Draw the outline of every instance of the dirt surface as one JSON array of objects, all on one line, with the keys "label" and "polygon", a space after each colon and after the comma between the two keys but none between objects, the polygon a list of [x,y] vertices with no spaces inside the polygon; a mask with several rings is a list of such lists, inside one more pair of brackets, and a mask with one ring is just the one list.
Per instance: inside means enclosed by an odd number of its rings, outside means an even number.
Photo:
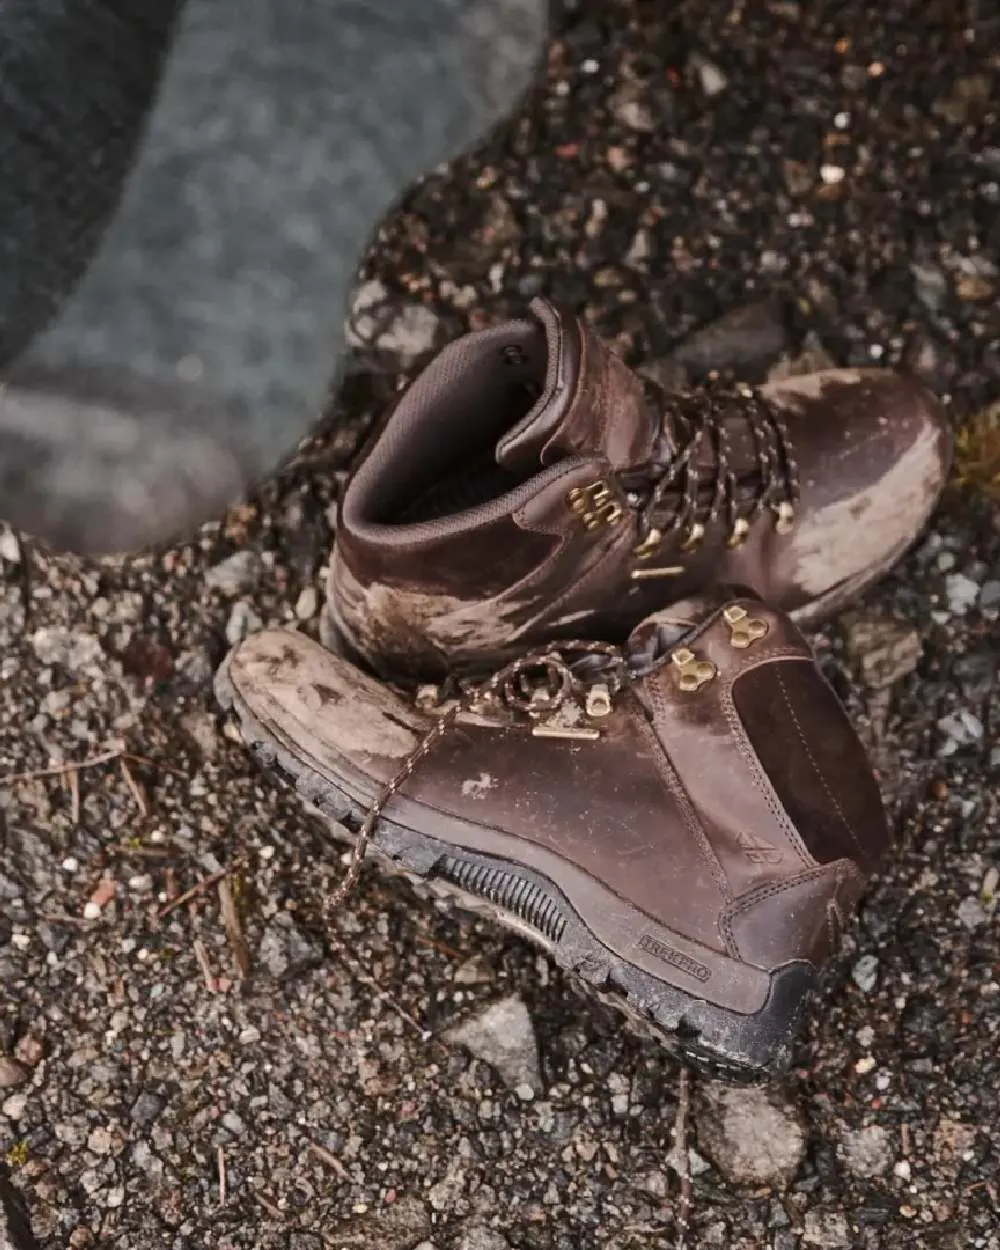
[{"label": "dirt surface", "polygon": [[[678,1243],[677,1066],[582,999],[529,947],[368,876],[332,935],[315,927],[315,885],[343,849],[229,738],[212,702],[211,677],[228,644],[264,623],[315,631],[337,476],[406,367],[449,334],[515,310],[538,291],[579,304],[625,355],[671,381],[728,366],[753,379],[798,357],[912,367],[951,402],[956,427],[1000,394],[1000,37],[1000,19],[985,3],[704,2],[668,6],[592,0],[562,8],[544,82],[516,118],[475,155],[422,185],[383,229],[365,268],[357,330],[380,345],[360,350],[329,427],[261,497],[172,551],[126,562],[56,559],[0,532],[0,1248],[122,1250],[627,1250]],[[783,1089],[760,1094],[693,1081],[684,1137],[693,1176],[691,1248],[1000,1247],[997,921],[1000,527],[986,499],[951,493],[928,535],[877,592],[816,640],[825,667],[871,742],[898,824],[900,851],[871,892]],[[20,780],[26,771],[94,759],[103,762]]]}]

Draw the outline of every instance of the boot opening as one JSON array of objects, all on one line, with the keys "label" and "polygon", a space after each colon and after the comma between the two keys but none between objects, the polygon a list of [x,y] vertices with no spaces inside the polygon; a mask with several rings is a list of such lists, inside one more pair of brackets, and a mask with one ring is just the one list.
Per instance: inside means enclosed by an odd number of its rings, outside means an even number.
[{"label": "boot opening", "polygon": [[405,460],[401,453],[402,436],[383,438],[363,467],[364,482],[363,521],[373,525],[395,525],[431,522],[487,504],[523,484],[533,474],[531,468],[520,472],[499,466],[495,455],[498,440],[529,413],[545,387],[548,352],[544,330],[536,321],[515,321],[462,338],[443,351],[405,393],[392,417],[393,428],[405,433]]}]

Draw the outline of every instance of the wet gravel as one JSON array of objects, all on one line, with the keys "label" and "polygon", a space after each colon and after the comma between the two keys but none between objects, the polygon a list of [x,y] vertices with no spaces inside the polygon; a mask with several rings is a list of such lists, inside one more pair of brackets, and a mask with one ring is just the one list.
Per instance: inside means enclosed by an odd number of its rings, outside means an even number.
[{"label": "wet gravel", "polygon": [[[177,549],[128,562],[54,559],[4,531],[0,543],[0,1238],[1,1249],[226,1250],[629,1250],[675,1242],[677,1068],[653,1046],[625,1035],[615,1016],[584,1001],[528,946],[369,875],[333,934],[318,928],[314,898],[321,867],[338,856],[322,825],[253,766],[215,712],[210,677],[229,643],[262,626],[289,622],[314,633],[338,475],[405,369],[448,335],[516,310],[538,291],[578,304],[629,359],[679,383],[715,369],[753,377],[819,358],[912,367],[950,401],[957,425],[1000,393],[1000,125],[1000,16],[976,3],[703,2],[668,6],[589,0],[562,5],[544,84],[484,149],[423,184],[384,226],[363,271],[355,361],[325,429],[262,495]],[[869,741],[897,821],[900,850],[867,899],[786,1085],[753,1095],[695,1081],[688,1144],[694,1203],[690,1247],[998,1248],[998,982],[1000,526],[986,502],[951,493],[925,540],[879,590],[816,640],[823,664]],[[110,756],[88,768],[17,780],[26,771]]]}]

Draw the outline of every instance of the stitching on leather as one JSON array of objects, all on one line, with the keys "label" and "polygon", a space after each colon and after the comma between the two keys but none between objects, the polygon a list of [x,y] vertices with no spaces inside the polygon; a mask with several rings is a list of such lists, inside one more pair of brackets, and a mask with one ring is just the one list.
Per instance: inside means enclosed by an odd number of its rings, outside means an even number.
[{"label": "stitching on leather", "polygon": [[865,852],[854,830],[848,821],[838,801],[818,763],[807,740],[790,699],[780,671],[776,671],[775,675],[790,715],[808,758],[823,788],[834,807],[856,850],[860,861],[865,862]]},{"label": "stitching on leather", "polygon": [[760,902],[794,889],[807,882],[830,875],[829,866],[820,866],[782,882],[771,883],[752,893],[744,896],[733,904],[726,916],[731,920],[737,918],[754,907]]},{"label": "stitching on leather", "polygon": [[[736,708],[732,695],[732,681],[727,684],[720,702],[738,751],[745,763],[757,788],[774,819],[798,855],[805,868],[815,867],[815,861],[802,841],[789,815],[780,802],[766,773],[763,769]],[[764,659],[802,658],[797,652],[786,656],[775,654]]]},{"label": "stitching on leather", "polygon": [[[654,756],[657,769],[665,785],[678,802],[686,822],[711,870],[714,880],[727,904],[732,902],[732,891],[722,866],[698,817],[696,808],[690,796],[680,780],[667,751],[652,728],[643,719],[639,721],[640,730],[655,747]],[[650,698],[660,716],[666,716],[670,709],[665,708],[659,692],[654,685],[649,691]]]}]

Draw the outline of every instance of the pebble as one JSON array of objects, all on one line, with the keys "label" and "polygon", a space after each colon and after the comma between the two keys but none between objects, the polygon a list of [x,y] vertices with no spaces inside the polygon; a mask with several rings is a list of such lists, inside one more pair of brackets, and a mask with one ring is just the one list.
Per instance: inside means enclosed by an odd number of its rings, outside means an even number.
[{"label": "pebble", "polygon": [[951,573],[945,579],[945,592],[949,609],[953,615],[962,615],[975,605],[980,593],[980,587],[978,583],[962,573]]},{"label": "pebble", "polygon": [[963,747],[970,746],[982,740],[985,732],[982,721],[967,708],[962,708],[937,720],[937,728],[944,736],[944,740],[938,753],[943,756],[950,756]]},{"label": "pebble", "polygon": [[295,608],[295,614],[298,619],[304,621],[312,619],[316,614],[319,604],[319,599],[316,587],[310,584],[303,588],[296,601]]},{"label": "pebble", "polygon": [[1000,580],[988,580],[981,586],[979,597],[979,605],[982,610],[992,610],[1000,607]]},{"label": "pebble", "polygon": [[892,1139],[888,1130],[879,1125],[869,1125],[857,1130],[844,1132],[840,1145],[840,1154],[847,1169],[855,1178],[864,1179],[884,1175],[892,1165]]},{"label": "pebble", "polygon": [[957,919],[966,929],[973,930],[988,922],[991,916],[978,897],[968,896],[961,900],[956,910]]},{"label": "pebble", "polygon": [[853,967],[851,975],[855,983],[862,992],[869,993],[874,989],[877,983],[878,965],[878,957],[869,954],[861,957]]},{"label": "pebble", "polygon": [[233,554],[211,568],[205,574],[205,583],[208,588],[227,595],[235,595],[254,586],[260,576],[261,564],[256,553],[249,551],[241,551]]},{"label": "pebble", "polygon": [[14,1059],[4,1055],[0,1054],[0,1090],[15,1088],[29,1080],[29,1073],[25,1067]]},{"label": "pebble", "polygon": [[233,606],[225,628],[225,636],[230,645],[234,646],[247,637],[263,628],[263,623],[250,604],[244,601],[238,601]]},{"label": "pebble", "polygon": [[347,327],[347,341],[353,348],[374,347],[397,354],[402,361],[408,363],[421,357],[435,347],[439,318],[430,308],[420,304],[408,304],[400,306],[391,298],[385,285],[377,279],[363,283],[356,292],[351,318]]},{"label": "pebble", "polygon": [[922,652],[922,641],[916,629],[911,625],[883,616],[870,614],[855,616],[847,626],[846,635],[847,652],[856,665],[862,678],[872,690],[886,689],[913,672],[918,665]]},{"label": "pebble", "polygon": [[539,1095],[543,1091],[534,1026],[527,1008],[520,996],[512,995],[495,1002],[476,1015],[445,1033],[445,1040],[451,1044],[462,1046],[491,1066],[512,1090],[525,1085]]},{"label": "pebble", "polygon": [[471,1226],[462,1233],[457,1241],[455,1250],[510,1250],[510,1244],[505,1237],[496,1231],[484,1226]]},{"label": "pebble", "polygon": [[842,1212],[836,1211],[823,1212],[811,1211],[805,1215],[802,1238],[805,1245],[818,1247],[822,1250],[840,1250],[851,1245],[851,1235],[846,1217]]},{"label": "pebble", "polygon": [[0,558],[12,564],[20,564],[21,556],[21,550],[19,541],[14,531],[8,525],[0,523]]},{"label": "pebble", "polygon": [[735,308],[695,332],[682,342],[673,353],[674,359],[692,374],[702,376],[714,370],[731,370],[741,372],[754,372],[768,368],[785,352],[788,345],[788,333],[784,306],[775,300],[763,300]]},{"label": "pebble", "polygon": [[283,912],[273,918],[263,932],[259,950],[260,959],[270,974],[278,980],[293,976],[319,963],[323,957],[322,948],[314,938],[299,927],[289,913]]},{"label": "pebble", "polygon": [[148,1128],[158,1119],[165,1107],[165,1100],[155,1093],[143,1092],[138,1097],[133,1104],[130,1114],[131,1120],[139,1127],[144,1129]]},{"label": "pebble", "polygon": [[804,1159],[806,1148],[806,1136],[798,1110],[776,1092],[763,1087],[737,1088],[721,1082],[711,1082],[702,1090],[700,1114],[695,1118],[699,1147],[727,1179],[739,1184],[762,1184],[791,1179]]}]

